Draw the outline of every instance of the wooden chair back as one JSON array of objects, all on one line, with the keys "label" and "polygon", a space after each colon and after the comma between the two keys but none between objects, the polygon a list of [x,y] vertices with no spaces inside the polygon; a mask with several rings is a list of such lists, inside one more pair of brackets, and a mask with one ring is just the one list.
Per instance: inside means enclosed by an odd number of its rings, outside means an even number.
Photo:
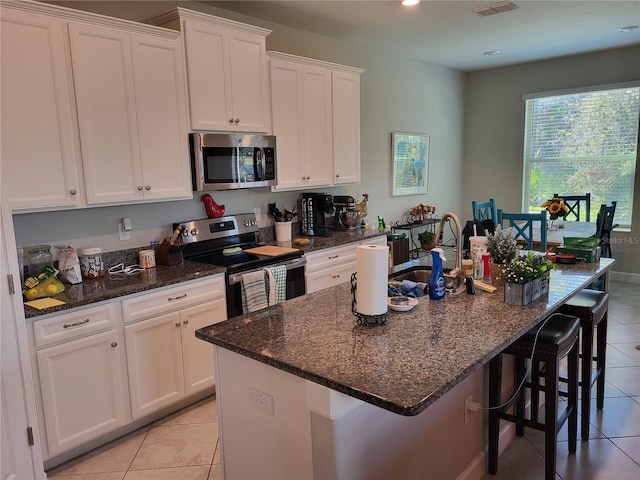
[{"label": "wooden chair back", "polygon": [[[584,195],[564,195],[554,194],[554,197],[562,198],[568,209],[567,214],[562,218],[566,221],[583,221],[590,222],[590,214],[591,194],[587,193]],[[581,207],[584,202],[586,208],[582,209]]]},{"label": "wooden chair back", "polygon": [[497,223],[495,201],[492,197],[488,202],[482,202],[472,201],[472,205],[473,219],[481,221],[484,220],[490,220],[496,225]]},{"label": "wooden chair back", "polygon": [[[534,223],[540,223],[540,251],[546,252],[547,248],[547,211],[543,210],[539,213],[504,213],[502,209],[497,209],[498,223],[504,228],[512,227],[515,240],[521,238],[527,241],[527,250],[533,250],[534,246],[534,238],[533,233]],[[505,225],[506,221],[510,225]]]}]

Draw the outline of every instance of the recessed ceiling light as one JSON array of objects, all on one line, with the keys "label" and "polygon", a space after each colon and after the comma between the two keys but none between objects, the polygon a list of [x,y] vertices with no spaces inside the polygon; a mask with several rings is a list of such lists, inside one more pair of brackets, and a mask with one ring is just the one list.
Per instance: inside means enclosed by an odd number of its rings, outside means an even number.
[{"label": "recessed ceiling light", "polygon": [[420,3],[420,0],[402,0],[402,2],[401,2],[403,6],[412,6],[416,5]]},{"label": "recessed ceiling light", "polygon": [[634,31],[640,28],[638,25],[628,25],[630,26],[625,26],[618,29],[619,32],[625,33]]},{"label": "recessed ceiling light", "polygon": [[498,50],[489,50],[491,51],[486,51],[482,53],[485,56],[495,56],[500,54],[500,51]]}]

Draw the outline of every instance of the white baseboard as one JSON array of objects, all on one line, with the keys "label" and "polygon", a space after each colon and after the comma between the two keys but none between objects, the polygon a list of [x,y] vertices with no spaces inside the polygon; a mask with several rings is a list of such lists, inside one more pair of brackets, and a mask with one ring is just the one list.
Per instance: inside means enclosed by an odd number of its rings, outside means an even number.
[{"label": "white baseboard", "polygon": [[611,280],[616,281],[623,282],[627,283],[640,284],[640,274],[638,274],[623,272],[611,271]]},{"label": "white baseboard", "polygon": [[[487,472],[487,447],[483,448],[483,449],[457,478],[457,480],[480,480]],[[499,457],[515,438],[516,425],[510,422],[505,425],[502,428],[499,435]]]}]

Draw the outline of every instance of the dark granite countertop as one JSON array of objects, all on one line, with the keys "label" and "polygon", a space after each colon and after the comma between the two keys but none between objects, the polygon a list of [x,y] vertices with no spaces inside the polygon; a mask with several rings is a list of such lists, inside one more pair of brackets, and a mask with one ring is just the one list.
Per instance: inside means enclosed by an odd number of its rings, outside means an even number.
[{"label": "dark granite countertop", "polygon": [[[66,304],[41,310],[24,305],[25,318],[32,318],[62,311],[103,301],[196,279],[225,272],[226,268],[189,261],[185,261],[181,264],[173,266],[159,266],[132,275],[116,274],[106,274],[102,277],[95,279],[84,279],[82,283],[73,285],[65,284],[65,291],[53,297],[64,302]],[[336,246],[357,242],[385,234],[374,230],[361,230],[351,232],[333,232],[332,237],[309,237],[312,243],[303,247],[298,247],[306,253]],[[105,269],[121,261],[129,265],[137,262],[137,252],[141,248],[118,252],[109,253],[109,261],[105,260]],[[263,244],[277,245],[276,241],[268,241]]]},{"label": "dark granite countertop", "polygon": [[[596,263],[564,265],[551,274],[548,295],[527,306],[506,305],[503,300],[504,286],[493,293],[447,295],[439,302],[422,296],[414,309],[405,313],[389,311],[386,324],[381,326],[359,326],[351,312],[350,284],[343,284],[290,300],[250,315],[237,317],[196,331],[196,336],[201,339],[393,412],[408,416],[418,414],[555,310],[570,297],[601,274],[610,270],[613,259],[603,259]],[[397,271],[415,266],[421,259],[396,267]]]}]

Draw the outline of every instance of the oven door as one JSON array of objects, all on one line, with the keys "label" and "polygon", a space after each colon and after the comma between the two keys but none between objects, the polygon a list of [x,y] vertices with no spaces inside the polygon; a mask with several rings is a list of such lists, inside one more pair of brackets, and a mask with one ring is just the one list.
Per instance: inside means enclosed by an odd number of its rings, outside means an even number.
[{"label": "oven door", "polygon": [[306,294],[305,279],[305,270],[306,260],[303,256],[295,259],[283,262],[268,265],[259,269],[254,269],[231,273],[226,275],[226,288],[227,316],[230,318],[243,314],[242,301],[242,275],[248,273],[268,267],[283,265],[287,267],[286,286],[286,300]]}]

